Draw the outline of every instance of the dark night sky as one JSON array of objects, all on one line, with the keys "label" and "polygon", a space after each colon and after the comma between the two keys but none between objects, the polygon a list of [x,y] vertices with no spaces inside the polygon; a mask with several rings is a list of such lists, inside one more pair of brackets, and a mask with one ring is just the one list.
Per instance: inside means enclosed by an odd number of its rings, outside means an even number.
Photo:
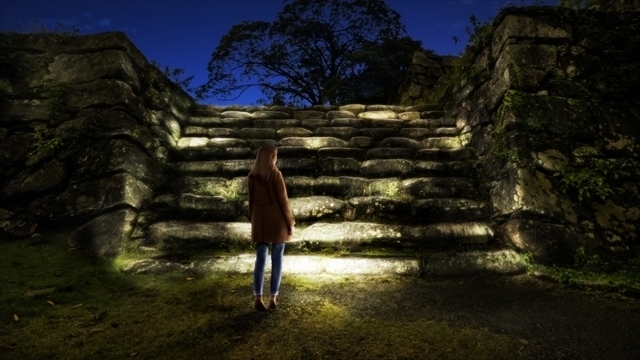
[{"label": "dark night sky", "polygon": [[[4,0],[0,6],[0,24],[3,31],[28,31],[34,22],[45,23],[50,29],[61,23],[68,26],[75,25],[84,34],[109,31],[124,31],[149,60],[155,60],[162,64],[186,69],[185,74],[195,75],[194,85],[206,81],[206,66],[219,40],[233,25],[245,20],[251,21],[255,20],[272,21],[282,8],[282,0],[224,0],[140,1],[136,0],[88,1],[48,1]],[[464,29],[470,25],[469,18],[474,13],[479,20],[486,20],[495,15],[499,6],[511,2],[518,3],[522,1],[486,0],[387,0],[387,4],[400,14],[409,36],[422,41],[425,48],[434,50],[439,55],[459,54],[468,38]],[[256,91],[247,91],[240,99],[227,102],[211,100],[204,102],[222,104],[232,103],[246,105],[254,103],[261,95]],[[557,6],[558,0],[543,0],[544,4]],[[463,41],[455,44],[452,39],[455,35]],[[523,0],[528,5],[535,0]]]}]

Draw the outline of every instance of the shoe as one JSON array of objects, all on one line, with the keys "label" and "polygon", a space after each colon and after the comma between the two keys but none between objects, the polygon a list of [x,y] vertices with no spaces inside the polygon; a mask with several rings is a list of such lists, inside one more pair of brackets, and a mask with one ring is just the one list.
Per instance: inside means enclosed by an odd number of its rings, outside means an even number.
[{"label": "shoe", "polygon": [[258,311],[267,311],[267,309],[264,304],[261,300],[255,300],[254,303],[254,309]]},{"label": "shoe", "polygon": [[277,303],[275,301],[271,300],[269,303],[269,308],[272,309],[276,309],[277,307]]}]

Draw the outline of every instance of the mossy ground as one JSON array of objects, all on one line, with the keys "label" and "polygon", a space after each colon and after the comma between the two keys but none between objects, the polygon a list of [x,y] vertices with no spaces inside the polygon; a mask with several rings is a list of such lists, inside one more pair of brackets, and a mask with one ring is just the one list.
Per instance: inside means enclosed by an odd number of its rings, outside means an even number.
[{"label": "mossy ground", "polygon": [[371,318],[357,314],[321,295],[325,286],[374,286],[385,279],[371,278],[366,280],[349,278],[320,280],[303,277],[284,277],[289,292],[318,293],[319,299],[312,307],[302,303],[281,305],[281,309],[267,313],[258,313],[252,310],[251,277],[244,275],[229,276],[223,275],[191,279],[184,276],[129,276],[118,273],[114,261],[96,260],[68,246],[66,234],[47,234],[28,239],[0,244],[0,282],[2,286],[0,301],[0,350],[4,359],[107,359],[133,356],[152,359],[263,358],[421,358],[426,354],[438,358],[464,358],[487,359],[513,354],[519,345],[516,340],[481,329],[463,328],[432,320],[416,318],[411,320]]},{"label": "mossy ground", "polygon": [[602,348],[612,354],[628,354],[617,342],[628,343],[616,330],[633,337],[624,326],[637,328],[632,318],[633,304],[617,303],[607,307],[608,313],[593,313],[593,303],[581,295],[548,293],[548,284],[542,291],[530,279],[520,283],[509,278],[436,280],[407,277],[284,277],[279,309],[263,313],[252,310],[251,275],[190,276],[186,275],[124,275],[117,271],[118,261],[94,259],[68,245],[68,234],[42,234],[29,239],[0,243],[0,357],[4,359],[107,359],[124,358],[165,359],[408,359],[487,359],[556,358],[558,351],[580,357],[580,349],[591,351],[580,336],[566,339],[567,333],[540,333],[534,324],[549,329],[559,328],[557,311],[580,324],[580,328],[593,330],[592,322],[600,324],[594,347],[612,343],[617,349]]}]

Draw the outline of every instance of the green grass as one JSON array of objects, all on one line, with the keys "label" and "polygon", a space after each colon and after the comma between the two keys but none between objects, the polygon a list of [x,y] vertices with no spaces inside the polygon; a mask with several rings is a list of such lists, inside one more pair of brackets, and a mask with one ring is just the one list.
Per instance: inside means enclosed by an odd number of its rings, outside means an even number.
[{"label": "green grass", "polygon": [[289,297],[296,293],[310,294],[319,300],[314,306],[289,300],[275,312],[259,313],[252,310],[251,275],[221,275],[193,278],[183,275],[125,275],[118,272],[115,261],[93,259],[85,253],[69,248],[67,234],[44,234],[30,239],[0,243],[0,359],[117,359],[131,357],[149,359],[240,359],[263,358],[271,359],[324,358],[368,359],[375,358],[449,358],[474,359],[513,358],[521,346],[517,339],[485,330],[457,327],[436,321],[417,318],[409,320],[371,318],[332,303],[322,290],[336,281],[346,287],[375,286],[381,282],[397,280],[386,278],[360,278],[320,279],[305,277],[284,277],[284,283],[291,288]]}]

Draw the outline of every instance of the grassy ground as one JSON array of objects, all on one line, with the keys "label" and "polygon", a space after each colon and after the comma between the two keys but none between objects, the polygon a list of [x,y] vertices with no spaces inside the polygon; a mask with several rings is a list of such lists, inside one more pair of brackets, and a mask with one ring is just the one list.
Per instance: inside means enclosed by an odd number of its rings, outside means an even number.
[{"label": "grassy ground", "polygon": [[[115,359],[131,357],[149,359],[370,359],[507,359],[530,358],[532,354],[521,351],[527,343],[520,334],[511,334],[486,327],[435,316],[413,315],[410,305],[415,303],[412,293],[403,294],[401,289],[426,289],[423,295],[436,294],[448,285],[415,278],[317,278],[284,276],[279,310],[259,313],[252,310],[251,277],[246,275],[223,275],[200,277],[164,275],[125,275],[118,273],[116,262],[93,259],[81,252],[68,247],[66,234],[45,234],[31,239],[0,243],[0,359]],[[385,304],[380,294],[392,288],[396,298],[393,304]],[[480,320],[500,297],[491,300],[482,311],[475,310]],[[418,305],[423,310],[438,304],[436,299]],[[369,307],[365,293],[378,290]],[[462,299],[458,296],[444,296],[448,299]],[[465,284],[458,291],[469,291]],[[463,310],[470,306],[461,304]]]}]

